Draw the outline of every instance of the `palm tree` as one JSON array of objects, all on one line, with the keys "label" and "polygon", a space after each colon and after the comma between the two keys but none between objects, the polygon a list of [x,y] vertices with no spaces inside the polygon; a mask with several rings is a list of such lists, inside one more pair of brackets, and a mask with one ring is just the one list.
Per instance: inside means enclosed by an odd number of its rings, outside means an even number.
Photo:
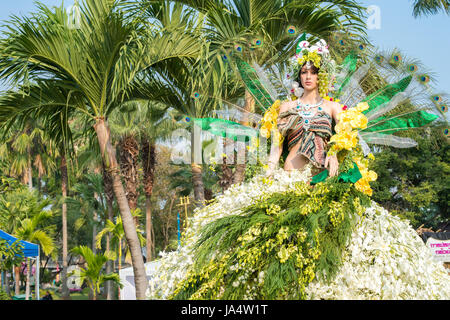
[{"label": "palm tree", "polygon": [[97,296],[100,292],[100,286],[106,281],[113,281],[120,287],[124,286],[121,284],[119,275],[115,273],[102,274],[103,267],[108,260],[114,260],[115,256],[114,252],[107,251],[104,253],[94,254],[90,248],[86,246],[77,246],[70,251],[81,256],[84,258],[87,267],[81,268],[79,275],[81,281],[86,282],[88,286],[93,292],[93,300],[97,300]]},{"label": "palm tree", "polygon": [[[156,100],[168,107],[176,110],[183,116],[187,118],[193,118],[206,117],[213,107],[218,101],[208,101],[209,98],[195,101],[192,97],[194,91],[198,90],[202,87],[210,87],[209,80],[201,76],[199,66],[206,62],[202,59],[173,59],[169,61],[162,61],[152,66],[152,68],[157,74],[153,82],[155,86],[160,87],[160,92],[166,88],[168,94],[160,94]],[[134,8],[135,12],[141,12],[145,13],[147,18],[156,17],[164,27],[170,25],[172,19],[179,19],[191,26],[191,34],[199,38],[197,42],[203,53],[205,49],[202,33],[201,35],[200,30],[202,20],[191,11],[184,6],[176,3],[173,6],[169,1],[165,1],[160,4],[143,2]],[[191,159],[192,181],[194,188],[195,199],[198,205],[203,205],[205,199],[203,181],[201,180],[202,174],[202,166],[198,164],[198,159],[194,155],[198,149],[197,142],[195,139],[194,130],[191,130]]]},{"label": "palm tree", "polygon": [[[114,191],[112,188],[112,179],[110,174],[105,167],[103,163],[102,165],[103,185],[104,189],[107,209],[107,215],[105,218],[105,226],[108,220],[112,221],[114,217],[113,199],[114,195]],[[113,295],[113,289],[111,283],[107,281],[106,286],[107,296],[107,300],[111,300]],[[112,266],[113,261],[109,260],[106,265],[106,272],[110,274],[113,270],[113,264]],[[106,246],[105,250],[110,251],[111,236],[109,232],[106,237]]]},{"label": "palm tree", "polygon": [[[67,206],[65,200],[68,194],[68,163],[74,151],[70,147],[73,143],[72,133],[67,122],[67,117],[71,114],[73,110],[66,110],[65,103],[69,94],[68,90],[54,86],[55,83],[50,81],[44,82],[38,82],[30,86],[21,86],[17,92],[9,92],[1,97],[0,104],[12,107],[20,108],[24,105],[33,106],[40,106],[42,101],[51,101],[44,110],[37,108],[30,108],[24,112],[14,115],[8,122],[20,129],[22,126],[29,127],[30,119],[38,119],[41,133],[38,139],[34,138],[33,148],[27,147],[27,154],[29,154],[29,148],[35,150],[37,145],[42,146],[36,157],[35,165],[38,169],[38,189],[40,189],[40,179],[45,171],[48,173],[56,171],[56,165],[59,161],[59,172],[61,180],[62,208],[62,255],[63,259],[62,282],[62,295],[64,299],[69,299],[69,293],[66,283],[67,257]],[[44,167],[42,159],[46,159]],[[31,188],[31,181],[29,185]]]},{"label": "palm tree", "polygon": [[106,202],[104,198],[103,183],[103,177],[101,174],[93,173],[88,173],[83,175],[82,179],[72,187],[73,195],[67,199],[67,203],[69,206],[69,212],[80,217],[75,222],[77,228],[81,228],[88,221],[92,221],[92,232],[93,236],[92,249],[95,254],[96,243],[95,240],[97,232],[96,231],[96,224],[106,217],[107,208],[106,207]]},{"label": "palm tree", "polygon": [[[51,236],[51,230],[43,226],[44,222],[45,222],[53,216],[53,212],[44,210],[34,214],[31,218],[27,218],[21,221],[21,225],[15,231],[16,236],[20,239],[26,241],[34,243],[38,242],[44,254],[48,256],[55,249],[55,245],[53,240]],[[26,300],[28,300],[30,293],[30,284],[31,268],[30,257],[27,260],[27,268],[26,291]],[[35,268],[39,268],[38,264]]]},{"label": "palm tree", "polygon": [[[146,244],[147,261],[152,260],[154,249],[154,232],[152,222],[151,199],[154,181],[154,173],[156,162],[156,140],[163,141],[169,139],[172,132],[182,126],[174,118],[181,118],[174,109],[168,109],[165,105],[155,102],[138,101],[125,104],[119,109],[112,113],[110,117],[110,124],[113,137],[119,142],[121,153],[120,161],[130,206],[133,210],[137,208],[137,196],[138,174],[142,169],[143,177],[142,181],[145,195],[146,229]],[[139,152],[142,163],[142,168],[138,168],[137,157]],[[133,205],[130,203],[132,198]]]},{"label": "palm tree", "polygon": [[[23,246],[20,241],[21,240],[16,240],[14,243],[8,244],[6,240],[0,239],[0,256],[2,257],[0,260],[0,272],[11,270],[15,266],[21,264],[23,260],[23,253],[22,255]],[[6,272],[6,282],[5,291],[7,295],[10,295],[9,272]]]},{"label": "palm tree", "polygon": [[447,0],[414,0],[413,9],[413,15],[417,18],[418,16],[425,15],[431,15],[439,13],[441,11],[447,14],[448,15],[450,15],[450,2]]},{"label": "palm tree", "polygon": [[[223,56],[228,57],[231,52],[236,52],[234,46],[239,45],[243,49],[240,54],[240,58],[251,65],[255,62],[260,65],[270,66],[279,62],[283,63],[293,54],[298,37],[299,31],[308,33],[315,37],[326,37],[333,31],[346,28],[348,33],[364,31],[365,25],[363,18],[363,7],[359,6],[356,1],[348,1],[336,0],[332,1],[308,0],[299,1],[293,0],[289,1],[276,0],[272,1],[260,0],[201,1],[193,0],[176,0],[195,9],[206,17],[205,30],[206,36],[210,41],[210,56],[218,55],[217,64],[223,64],[222,60]],[[255,113],[255,101],[250,90],[246,89],[244,110]],[[238,183],[244,180],[246,164],[237,163],[233,182]],[[297,29],[296,36],[291,36],[287,31],[290,25]],[[245,155],[245,149],[241,148],[238,152],[238,158],[242,159]],[[244,118],[241,123],[248,126],[248,121]],[[259,45],[248,46],[256,41],[259,40]],[[233,61],[227,58],[227,62]]]},{"label": "palm tree", "polygon": [[[97,234],[96,239],[96,247],[101,249],[101,242],[104,235],[110,235],[110,245],[117,250],[118,256],[118,270],[121,271],[122,262],[122,258],[124,246],[123,239],[125,235],[123,223],[121,217],[117,217],[115,224],[112,220],[107,220],[104,228]],[[137,228],[138,233],[141,243],[145,243],[145,240],[141,234],[141,229]],[[138,209],[132,213],[136,216],[139,212],[139,209]],[[125,248],[126,255],[128,254],[129,250]],[[119,296],[120,294],[120,287],[119,289]]]},{"label": "palm tree", "polygon": [[[195,37],[185,32],[186,25],[181,21],[173,21],[169,28],[149,27],[150,23],[133,16],[126,16],[123,10],[118,10],[119,0],[85,0],[82,7],[79,29],[72,29],[67,25],[68,17],[63,7],[55,8],[53,12],[43,4],[38,3],[39,12],[29,17],[13,17],[0,43],[0,78],[9,80],[12,84],[27,83],[31,80],[44,82],[53,81],[56,86],[63,87],[71,92],[64,104],[68,110],[75,110],[89,118],[88,123],[94,128],[100,147],[102,158],[113,179],[113,188],[124,224],[125,233],[131,252],[136,282],[136,295],[139,300],[144,298],[147,283],[141,249],[131,213],[120,178],[115,149],[111,143],[110,134],[107,117],[111,111],[126,99],[132,99],[131,93],[137,75],[147,72],[151,66],[158,62],[175,57],[195,58],[198,51],[198,43]],[[21,106],[19,110],[14,106],[2,106],[3,115],[0,120],[8,119],[29,109],[43,109],[47,106],[52,105],[52,101],[43,101],[38,105]]]},{"label": "palm tree", "polygon": [[1,131],[3,145],[0,151],[0,158],[9,161],[10,165],[7,171],[11,176],[22,177],[22,182],[28,185],[30,191],[33,187],[33,165],[37,172],[39,182],[37,188],[40,188],[40,180],[47,171],[51,172],[55,166],[54,161],[52,161],[53,151],[53,147],[42,127],[41,121],[36,121],[29,117],[22,117],[21,121],[17,121],[10,126],[3,127]]}]

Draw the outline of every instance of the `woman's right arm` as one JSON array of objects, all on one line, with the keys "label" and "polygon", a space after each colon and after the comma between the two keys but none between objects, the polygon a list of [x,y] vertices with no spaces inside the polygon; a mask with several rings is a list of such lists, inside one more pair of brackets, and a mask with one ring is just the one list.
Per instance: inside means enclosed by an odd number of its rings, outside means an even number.
[{"label": "woman's right arm", "polygon": [[268,170],[266,171],[266,175],[268,176],[272,175],[274,170],[277,168],[283,149],[283,144],[282,142],[277,146],[273,144],[272,144],[270,153],[268,161]]}]

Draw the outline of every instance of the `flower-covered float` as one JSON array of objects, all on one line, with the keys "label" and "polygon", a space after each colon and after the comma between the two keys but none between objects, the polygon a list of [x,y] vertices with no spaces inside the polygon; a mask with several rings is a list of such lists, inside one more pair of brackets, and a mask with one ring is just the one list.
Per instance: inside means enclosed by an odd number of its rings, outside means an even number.
[{"label": "flower-covered float", "polygon": [[354,108],[343,111],[329,152],[338,155],[343,174],[311,184],[312,168],[309,164],[303,171],[276,169],[272,180],[261,174],[244,183],[233,185],[205,207],[196,209],[182,240],[182,245],[177,251],[161,253],[160,262],[147,292],[149,299],[450,299],[450,276],[441,263],[434,261],[429,250],[408,222],[390,214],[369,198],[372,192],[369,183],[376,179],[376,173],[369,169],[371,156],[364,158],[358,145],[357,129],[364,128],[367,122],[361,112],[368,107],[363,103]]}]

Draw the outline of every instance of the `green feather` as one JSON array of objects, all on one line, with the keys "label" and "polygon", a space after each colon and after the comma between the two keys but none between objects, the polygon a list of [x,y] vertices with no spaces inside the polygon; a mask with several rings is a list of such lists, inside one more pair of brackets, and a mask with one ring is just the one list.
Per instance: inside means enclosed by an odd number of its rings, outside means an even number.
[{"label": "green feather", "polygon": [[255,69],[246,62],[242,60],[237,57],[235,57],[236,66],[243,81],[247,89],[251,94],[255,100],[256,103],[260,108],[264,113],[274,102],[269,93],[264,87],[261,82],[259,78]]},{"label": "green feather", "polygon": [[258,137],[259,131],[251,127],[247,126],[231,121],[223,119],[211,118],[193,118],[194,123],[204,131],[206,131],[218,136],[229,138],[235,141],[243,141],[247,142],[250,141],[250,137]]},{"label": "green feather", "polygon": [[348,84],[351,78],[356,70],[356,67],[358,58],[356,54],[354,53],[350,53],[344,60],[340,67],[340,68],[344,68],[347,64],[348,65],[348,69],[349,71],[345,78],[341,81],[338,82],[337,85],[340,88],[333,94],[334,98],[338,99],[341,95],[343,89],[344,90]]},{"label": "green feather", "polygon": [[426,125],[439,118],[439,116],[420,110],[398,117],[380,117],[369,122],[367,128],[360,131],[365,132],[376,132],[384,134],[392,134],[399,131],[408,129],[421,127]]},{"label": "green feather", "polygon": [[412,75],[406,77],[394,84],[390,84],[383,88],[370,95],[370,96],[363,100],[363,102],[367,102],[370,108],[366,110],[362,113],[366,114],[371,111],[390,101],[395,95],[399,93],[404,91],[408,86],[412,79]]}]

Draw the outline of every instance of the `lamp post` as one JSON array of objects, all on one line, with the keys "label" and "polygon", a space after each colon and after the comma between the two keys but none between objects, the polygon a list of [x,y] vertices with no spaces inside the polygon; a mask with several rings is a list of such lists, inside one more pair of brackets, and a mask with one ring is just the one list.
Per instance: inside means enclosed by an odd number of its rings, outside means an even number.
[{"label": "lamp post", "polygon": [[176,206],[184,206],[185,208],[185,230],[188,226],[188,220],[187,211],[187,207],[190,203],[189,198],[188,196],[183,196],[185,197],[180,197],[180,203]]}]

